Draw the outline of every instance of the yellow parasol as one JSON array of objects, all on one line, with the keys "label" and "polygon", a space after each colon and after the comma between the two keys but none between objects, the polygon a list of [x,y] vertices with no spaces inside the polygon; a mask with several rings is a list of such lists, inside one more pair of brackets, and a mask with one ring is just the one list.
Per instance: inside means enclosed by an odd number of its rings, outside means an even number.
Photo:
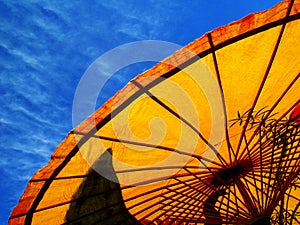
[{"label": "yellow parasol", "polygon": [[48,165],[37,172],[30,181],[22,197],[10,216],[9,224],[231,224],[299,224],[300,196],[299,179],[300,161],[299,134],[299,97],[300,83],[299,79],[300,51],[300,1],[285,1],[266,11],[250,15],[241,20],[217,29],[196,40],[133,80],[80,125],[70,132],[64,141],[55,150]]}]

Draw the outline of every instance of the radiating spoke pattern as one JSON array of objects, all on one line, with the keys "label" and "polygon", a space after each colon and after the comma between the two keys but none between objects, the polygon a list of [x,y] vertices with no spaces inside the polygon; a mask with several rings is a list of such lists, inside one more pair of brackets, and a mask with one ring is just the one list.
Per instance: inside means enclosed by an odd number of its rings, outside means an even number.
[{"label": "radiating spoke pattern", "polygon": [[85,121],[69,133],[53,154],[48,165],[34,175],[9,220],[9,224],[62,224],[93,224],[109,225],[114,224],[133,225],[144,224],[153,225],[180,224],[184,225],[239,224],[251,225],[262,224],[300,224],[300,140],[299,51],[300,39],[299,35],[300,1],[283,1],[268,11],[254,14],[239,21],[220,28],[205,35],[133,80]]},{"label": "radiating spoke pattern", "polygon": [[[203,223],[208,224],[248,224],[253,218],[266,215],[270,217],[277,210],[279,201],[283,198],[297,200],[295,196],[291,195],[292,189],[291,185],[285,185],[293,183],[293,188],[297,188],[297,177],[299,173],[300,153],[299,145],[300,137],[298,124],[291,121],[272,121],[277,126],[269,124],[262,128],[258,129],[256,135],[260,136],[259,143],[250,144],[246,146],[247,150],[247,154],[242,155],[238,161],[232,166],[227,168],[215,166],[200,169],[196,167],[191,167],[187,166],[181,169],[175,176],[168,178],[168,182],[160,188],[145,192],[140,194],[134,198],[125,200],[128,210],[144,224],[199,224]],[[146,200],[136,201],[140,203],[131,204],[131,200],[138,200],[139,197]],[[124,187],[124,192],[138,187]],[[290,218],[292,212],[286,210]]]}]

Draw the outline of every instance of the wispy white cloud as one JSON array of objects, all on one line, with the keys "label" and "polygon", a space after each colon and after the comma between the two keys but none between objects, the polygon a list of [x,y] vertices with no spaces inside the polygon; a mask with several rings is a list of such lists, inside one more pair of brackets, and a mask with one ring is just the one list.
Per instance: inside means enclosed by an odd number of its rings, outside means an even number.
[{"label": "wispy white cloud", "polygon": [[37,59],[36,58],[29,55],[24,52],[23,52],[19,50],[13,49],[14,50],[9,50],[10,54],[21,57],[21,58],[24,62],[25,63],[35,66],[37,66],[39,64]]}]

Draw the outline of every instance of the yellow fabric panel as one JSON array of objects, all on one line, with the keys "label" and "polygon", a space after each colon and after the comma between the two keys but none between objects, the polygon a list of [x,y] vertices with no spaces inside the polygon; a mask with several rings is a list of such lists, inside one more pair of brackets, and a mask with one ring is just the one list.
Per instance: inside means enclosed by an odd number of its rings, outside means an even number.
[{"label": "yellow fabric panel", "polygon": [[81,147],[81,150],[76,153],[76,154],[69,162],[61,171],[57,176],[56,178],[61,178],[68,177],[85,175],[90,167],[90,165],[87,161],[82,155],[82,152],[84,152],[84,147]]},{"label": "yellow fabric panel", "polygon": [[31,224],[33,225],[50,224],[60,224],[64,223],[65,214],[69,207],[68,203],[67,205],[64,205],[49,209],[45,211],[42,211],[34,213],[33,219]]},{"label": "yellow fabric panel", "polygon": [[[37,207],[37,211],[38,210],[50,207],[57,205],[61,203],[66,203],[71,201],[73,197],[74,193],[76,193],[77,190],[80,185],[84,180],[84,178],[77,178],[75,179],[70,179],[54,180],[51,184],[44,196],[44,197]],[[48,208],[47,211],[49,210]]]},{"label": "yellow fabric panel", "polygon": [[[159,210],[157,209],[162,205],[158,204],[154,204],[163,200],[161,196],[160,196],[164,190],[159,188],[163,187],[168,184],[168,180],[163,180],[163,181],[150,184],[143,186],[144,185],[125,189],[122,190],[122,194],[125,201],[126,206],[131,214],[135,215],[137,219],[140,219],[147,215],[148,215],[147,219],[151,219],[155,218],[155,215],[150,212],[154,212]],[[154,191],[150,193],[146,193],[150,190],[155,190],[158,189],[157,191]],[[138,196],[140,197],[135,197]]]},{"label": "yellow fabric panel", "polygon": [[[300,27],[296,20],[286,25],[286,27],[273,63],[270,72],[263,89],[256,108],[259,109],[263,107],[267,103],[270,107],[276,102],[286,89],[299,73],[299,67],[300,61],[299,57],[300,53],[300,50],[298,46],[300,46],[300,35],[299,31]],[[277,107],[275,110],[281,113],[285,112],[295,102],[300,99],[300,91],[299,78],[295,84],[294,84],[292,89],[287,94],[280,102],[280,108]]]},{"label": "yellow fabric panel", "polygon": [[[163,157],[168,155],[171,153],[168,151],[146,147],[140,147],[139,146],[137,150],[137,145],[128,144],[124,143],[116,143],[108,141],[94,137],[90,139],[81,147],[80,151],[82,156],[92,165],[99,156],[107,149],[111,147],[113,150],[113,160],[114,168],[116,172],[121,183],[127,184],[132,183],[141,182],[139,180],[148,181],[147,174],[151,174],[153,176],[154,171],[148,168],[154,164],[149,165],[149,161],[158,163],[156,173],[158,178],[161,177],[165,177],[164,172],[159,172],[159,168],[167,164],[168,163],[158,164],[164,159],[159,159],[158,155]],[[74,169],[64,169],[57,177],[62,177],[67,176],[69,171],[71,175],[78,175],[82,174],[85,170],[79,168],[80,166],[79,161],[74,161]],[[180,168],[181,164],[175,168],[169,170],[175,170],[175,173]],[[190,159],[187,157],[180,157],[186,160]],[[124,170],[128,170],[127,172],[123,172]],[[165,172],[168,174],[171,172]],[[106,173],[101,175],[107,175]],[[139,157],[135,156],[138,154]],[[142,165],[143,161],[145,163]],[[135,171],[137,169],[140,171]],[[84,158],[79,159],[83,160]],[[82,164],[86,165],[87,163]]]},{"label": "yellow fabric panel", "polygon": [[[214,148],[217,151],[219,147],[223,144],[225,136],[224,135],[225,118],[223,112],[221,94],[216,76],[213,74],[213,70],[208,68],[201,59],[186,68],[182,71],[170,78],[169,80],[176,82],[184,89],[185,94],[192,102],[193,106],[186,107],[184,111],[188,112],[196,110],[198,116],[196,122],[193,122],[193,116],[185,116],[190,123],[195,124],[195,127],[199,127],[199,131],[204,137]],[[211,149],[204,141],[199,138],[199,142],[197,148],[195,148],[195,154],[203,156],[208,158],[213,159],[215,155]],[[186,136],[182,138],[190,139]],[[163,90],[164,86],[160,89]],[[156,87],[160,88],[159,85]]]},{"label": "yellow fabric panel", "polygon": [[[257,34],[221,49],[216,52],[217,60],[221,78],[228,118],[229,121],[233,119],[237,118],[237,112],[243,113],[250,109],[257,93],[272,54],[276,41],[276,37],[279,35],[280,27],[276,27],[265,32]],[[235,135],[236,133],[232,131],[231,135]],[[207,63],[212,66],[212,62]]]},{"label": "yellow fabric panel", "polygon": [[[185,135],[191,138],[198,139],[198,137],[194,134],[173,115],[147,95],[143,95],[138,98],[124,110],[114,117],[115,118],[97,132],[97,135],[106,137],[110,137],[129,142],[138,143],[135,145],[128,145],[131,143],[126,143],[114,144],[114,148],[120,149],[114,153],[114,157],[119,160],[126,162],[126,163],[139,166],[158,163],[170,155],[169,151],[153,148],[158,145],[181,150],[186,150],[181,146],[178,143],[187,147],[189,143],[180,143],[182,140],[182,135]],[[138,146],[139,143],[153,145],[153,147]],[[165,99],[161,99],[166,104],[172,107]]]},{"label": "yellow fabric panel", "polygon": [[[186,120],[195,128],[201,132],[206,139],[209,139],[211,131],[212,124],[212,109],[209,101],[212,97],[209,95],[211,94],[205,86],[207,83],[207,86],[213,86],[205,80],[201,81],[201,77],[210,76],[209,72],[202,74],[204,65],[201,61],[198,61],[179,72],[174,75],[167,80],[160,83],[154,87],[149,90],[154,96],[159,96],[174,105],[177,110],[176,111],[182,118]],[[178,120],[176,117],[166,110],[165,109],[165,113],[169,114],[174,119]],[[216,92],[216,101],[220,101],[220,97]],[[185,135],[184,138],[190,137]],[[181,123],[185,123],[182,120]]]},{"label": "yellow fabric panel", "polygon": [[86,133],[87,133],[93,129],[94,129],[95,125],[97,124],[101,121],[108,116],[109,116],[113,109],[114,109],[121,105],[128,100],[128,98],[138,92],[139,88],[137,87],[133,84],[129,82],[122,90],[118,92],[101,107],[93,114],[84,121],[74,129],[75,132]]},{"label": "yellow fabric panel", "polygon": [[[276,38],[280,31],[280,27],[276,27],[265,32],[257,34],[220,49],[216,52],[216,56],[225,100],[228,122],[227,122],[229,130],[230,143],[235,151],[236,150],[240,140],[240,134],[242,130],[242,126],[237,125],[230,127],[232,124],[231,120],[238,118],[238,112],[241,115],[251,108],[255,97],[258,91],[263,75],[265,72],[276,42]],[[215,72],[215,67],[212,55],[208,55],[202,59],[211,70]],[[228,147],[224,144],[220,150],[221,155],[226,159],[229,159],[229,154]]]}]

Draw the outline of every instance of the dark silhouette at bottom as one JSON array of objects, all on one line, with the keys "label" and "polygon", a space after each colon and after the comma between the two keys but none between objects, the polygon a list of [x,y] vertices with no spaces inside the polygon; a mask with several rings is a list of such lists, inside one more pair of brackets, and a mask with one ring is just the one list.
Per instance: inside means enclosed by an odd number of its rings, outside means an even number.
[{"label": "dark silhouette at bottom", "polygon": [[[89,169],[87,177],[84,180],[73,197],[73,200],[67,213],[65,219],[65,224],[82,225],[93,225],[91,224],[100,225],[141,225],[127,210],[123,200],[119,183],[112,164],[112,149],[107,149],[96,161],[93,166]],[[116,182],[107,179],[96,172],[93,168],[97,168],[97,171],[103,171]]]},{"label": "dark silhouette at bottom", "polygon": [[209,196],[208,197],[204,203],[203,213],[205,217],[206,223],[205,221],[205,225],[211,225],[222,224],[222,218],[220,212],[215,209],[215,205],[219,197],[224,195],[226,192],[226,190],[224,189],[216,192],[214,192]]},{"label": "dark silhouette at bottom", "polygon": [[271,225],[270,218],[271,217],[263,217],[259,218],[254,221],[249,224],[251,225]]}]

